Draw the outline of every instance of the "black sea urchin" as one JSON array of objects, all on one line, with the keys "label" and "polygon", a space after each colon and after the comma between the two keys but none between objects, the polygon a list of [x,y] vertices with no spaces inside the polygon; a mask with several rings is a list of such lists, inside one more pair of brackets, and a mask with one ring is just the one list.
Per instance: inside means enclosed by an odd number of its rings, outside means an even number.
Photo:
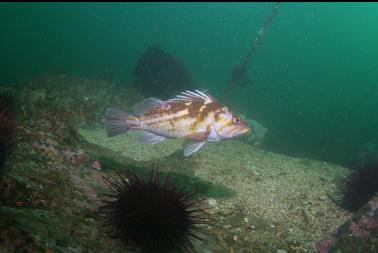
[{"label": "black sea urchin", "polygon": [[352,212],[356,211],[369,201],[369,200],[378,190],[378,159],[377,154],[367,154],[366,157],[354,163],[354,164],[346,174],[344,179],[338,186],[339,204],[345,209]]},{"label": "black sea urchin", "polygon": [[[11,114],[7,109],[2,106],[1,105],[1,99],[0,102],[0,171],[3,167],[5,161],[9,153],[11,147],[13,134],[14,129],[16,125],[14,120]],[[0,173],[1,175],[1,170]]]},{"label": "black sea urchin", "polygon": [[200,225],[207,223],[207,219],[203,215],[202,209],[198,206],[199,201],[193,199],[193,194],[175,186],[167,176],[163,181],[156,170],[152,170],[150,175],[145,181],[138,177],[134,171],[130,171],[124,176],[105,178],[105,181],[112,191],[112,194],[108,195],[113,199],[106,202],[102,209],[105,216],[105,224],[110,226],[110,236],[117,239],[120,239],[142,250],[142,252],[194,252],[193,239],[203,240],[197,234],[202,231]]},{"label": "black sea urchin", "polygon": [[134,68],[132,73],[134,81],[134,87],[140,91],[144,96],[149,97],[149,96],[162,98],[160,99],[168,98],[181,90],[194,89],[195,85],[188,72],[183,62],[167,52],[158,45],[152,45],[147,48],[138,61]]}]

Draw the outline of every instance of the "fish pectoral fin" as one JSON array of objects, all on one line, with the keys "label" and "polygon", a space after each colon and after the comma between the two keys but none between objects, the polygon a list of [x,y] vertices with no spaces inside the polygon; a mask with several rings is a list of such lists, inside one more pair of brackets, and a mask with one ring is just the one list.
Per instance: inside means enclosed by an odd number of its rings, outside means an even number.
[{"label": "fish pectoral fin", "polygon": [[198,151],[206,142],[207,141],[202,141],[204,142],[193,142],[188,144],[184,149],[184,156],[187,157]]},{"label": "fish pectoral fin", "polygon": [[157,135],[149,132],[142,132],[139,137],[139,142],[143,144],[155,144],[164,141],[166,138],[162,136]]},{"label": "fish pectoral fin", "polygon": [[153,109],[159,107],[169,107],[167,103],[159,99],[155,98],[148,98],[142,101],[141,101],[134,105],[132,109],[135,114],[140,116]]}]

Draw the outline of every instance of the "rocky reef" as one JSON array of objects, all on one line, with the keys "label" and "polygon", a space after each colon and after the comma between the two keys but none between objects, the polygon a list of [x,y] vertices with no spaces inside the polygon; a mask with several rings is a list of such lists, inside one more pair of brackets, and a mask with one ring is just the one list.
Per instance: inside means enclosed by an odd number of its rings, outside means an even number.
[{"label": "rocky reef", "polygon": [[[201,208],[217,223],[205,225],[206,242],[193,241],[194,248],[200,253],[248,252],[298,253],[315,251],[315,243],[350,218],[349,214],[341,210],[325,194],[335,189],[335,179],[343,174],[345,168],[318,161],[288,157],[259,149],[255,146],[264,138],[264,131],[257,131],[258,138],[250,140],[232,140],[207,146],[196,155],[188,159],[182,158],[181,143],[162,142],[154,152],[133,140],[134,135],[130,134],[114,139],[105,138],[104,114],[107,107],[118,107],[129,112],[134,103],[145,97],[134,86],[124,87],[105,81],[85,79],[74,75],[54,73],[41,75],[26,81],[21,85],[8,89],[9,93],[18,95],[15,117],[18,125],[15,135],[16,143],[4,166],[4,174],[0,186],[0,252],[49,252],[77,253],[86,252],[137,252],[118,240],[110,238],[103,222],[103,217],[99,209],[103,206],[104,196],[110,192],[103,179],[132,167],[137,169],[140,176],[148,175],[151,168],[158,168],[163,177],[169,174],[174,184],[196,193],[194,198],[201,201]],[[348,226],[361,236],[365,235],[365,226],[371,219],[367,217],[351,221]],[[144,154],[154,154],[148,157]]]},{"label": "rocky reef", "polygon": [[373,198],[335,231],[322,240],[316,243],[316,249],[318,253],[348,252],[352,253],[377,252],[378,250],[378,194]]},{"label": "rocky reef", "polygon": [[16,135],[17,143],[6,164],[0,186],[0,252],[108,252],[109,247],[114,252],[134,252],[122,243],[108,237],[99,210],[102,205],[103,197],[109,190],[104,182],[103,177],[130,167],[138,168],[138,173],[144,173],[157,166],[163,175],[169,172],[172,181],[190,191],[195,191],[198,197],[225,197],[233,195],[229,189],[195,177],[176,172],[184,167],[188,169],[193,164],[182,162],[174,158],[144,162],[138,162],[130,158],[120,156],[115,152],[94,144],[88,143],[77,131],[78,127],[94,128],[103,126],[103,115],[107,107],[116,106],[127,110],[142,96],[131,88],[122,88],[103,81],[89,80],[66,74],[44,74],[27,81],[17,88],[10,88],[15,94],[19,94],[19,105],[21,109],[16,115],[18,126]]}]

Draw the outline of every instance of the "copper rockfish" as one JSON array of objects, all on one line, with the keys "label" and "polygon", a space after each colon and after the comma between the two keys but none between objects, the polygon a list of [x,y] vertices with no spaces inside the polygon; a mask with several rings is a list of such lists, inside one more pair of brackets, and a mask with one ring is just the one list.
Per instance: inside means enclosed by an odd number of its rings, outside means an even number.
[{"label": "copper rockfish", "polygon": [[249,129],[245,122],[227,108],[221,105],[209,95],[197,90],[183,92],[175,98],[165,101],[155,98],[148,98],[138,103],[133,107],[134,115],[122,111],[118,109],[108,109],[106,113],[106,128],[107,136],[112,137],[126,132],[132,129],[144,130],[139,138],[142,143],[148,143],[153,144],[161,142],[166,138],[181,138],[191,140],[184,148],[184,155],[189,156],[197,151],[208,141],[217,141],[230,138],[246,133]]}]

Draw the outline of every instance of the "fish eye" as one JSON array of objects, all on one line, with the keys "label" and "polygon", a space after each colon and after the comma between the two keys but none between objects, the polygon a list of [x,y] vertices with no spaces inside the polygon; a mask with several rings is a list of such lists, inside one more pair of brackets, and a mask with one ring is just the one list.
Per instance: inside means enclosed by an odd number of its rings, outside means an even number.
[{"label": "fish eye", "polygon": [[241,123],[241,119],[239,117],[235,117],[234,116],[233,121],[235,124],[240,124]]}]

